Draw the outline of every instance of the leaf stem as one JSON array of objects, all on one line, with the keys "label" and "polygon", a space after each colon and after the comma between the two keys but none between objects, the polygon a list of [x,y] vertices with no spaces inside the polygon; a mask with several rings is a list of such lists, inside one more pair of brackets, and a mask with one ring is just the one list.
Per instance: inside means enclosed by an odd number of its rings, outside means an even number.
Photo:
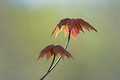
[{"label": "leaf stem", "polygon": [[[55,67],[59,62],[61,60],[61,56],[59,57],[57,61],[56,61],[54,65],[53,64],[55,60],[55,56],[54,54],[53,60],[47,72],[40,80],[43,80]],[[64,49],[67,49],[70,39],[70,35],[71,31],[70,29],[68,39]]]},{"label": "leaf stem", "polygon": [[[60,56],[54,65],[51,67],[50,72],[51,72],[61,59],[61,56]],[[67,49],[70,39],[70,35],[71,31],[69,31],[68,41],[67,42],[64,49]]]},{"label": "leaf stem", "polygon": [[49,71],[53,65],[53,64],[55,60],[55,54],[52,61],[52,62],[47,72],[40,80],[42,80],[47,76],[50,71]]},{"label": "leaf stem", "polygon": [[53,60],[50,67],[49,68],[47,72],[49,72],[49,71],[53,65],[53,64],[55,60],[55,56],[54,54]]}]

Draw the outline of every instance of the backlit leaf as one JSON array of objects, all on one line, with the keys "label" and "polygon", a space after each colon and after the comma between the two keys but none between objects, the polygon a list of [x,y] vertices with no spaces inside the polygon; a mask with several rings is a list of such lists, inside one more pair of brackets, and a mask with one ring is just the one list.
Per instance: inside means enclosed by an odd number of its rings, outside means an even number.
[{"label": "backlit leaf", "polygon": [[[93,30],[97,32],[98,31],[87,22],[82,19],[80,19],[76,18],[78,19],[71,18],[73,19],[68,18],[64,18],[66,19],[63,19],[58,23],[56,27],[52,33],[52,36],[56,31],[56,38],[58,34],[62,29],[64,25],[65,29],[64,27],[65,37],[67,33],[67,32],[71,31],[71,33],[70,33],[72,37],[76,40],[77,34],[79,34],[79,31],[85,32],[83,30],[83,28],[88,30],[88,31]],[[89,30],[89,29],[90,29],[91,30]]]}]

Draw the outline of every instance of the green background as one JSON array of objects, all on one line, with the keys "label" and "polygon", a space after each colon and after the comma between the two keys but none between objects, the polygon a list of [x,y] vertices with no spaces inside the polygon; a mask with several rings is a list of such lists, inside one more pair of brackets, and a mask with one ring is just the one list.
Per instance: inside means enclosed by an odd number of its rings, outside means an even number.
[{"label": "green background", "polygon": [[[89,32],[84,29],[85,33],[80,32],[77,37],[76,41],[71,37],[70,43],[67,49],[72,55],[74,58],[74,60],[65,58],[64,60],[61,60],[59,64],[55,68],[44,80],[120,80],[120,24],[120,0],[55,0],[1,0],[0,3],[0,80],[39,80],[46,72],[52,60],[52,56],[48,62],[45,57],[37,61],[36,60],[38,57],[41,50],[46,46],[54,43],[55,45],[59,44],[65,46],[66,40],[67,42],[67,37],[64,37],[64,30],[58,34],[56,40],[54,34],[51,38],[50,36],[52,32],[60,20],[64,18],[81,18],[90,23],[94,27],[98,30],[98,34],[94,31]],[[58,58],[59,56],[55,57]]]}]

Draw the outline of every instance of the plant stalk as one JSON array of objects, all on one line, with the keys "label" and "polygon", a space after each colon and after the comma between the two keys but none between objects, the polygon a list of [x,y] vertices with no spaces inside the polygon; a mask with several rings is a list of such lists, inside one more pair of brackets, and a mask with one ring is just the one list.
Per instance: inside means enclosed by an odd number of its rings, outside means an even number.
[{"label": "plant stalk", "polygon": [[[61,59],[61,56],[60,56],[54,65],[51,67],[50,72],[51,72]],[[70,35],[71,31],[69,31],[68,41],[67,42],[64,49],[67,49],[70,39]]]},{"label": "plant stalk", "polygon": [[[40,80],[43,80],[55,67],[59,62],[61,60],[61,56],[59,57],[57,61],[56,61],[54,65],[53,64],[55,60],[55,56],[54,54],[53,60],[47,72]],[[67,49],[70,39],[70,35],[71,31],[70,29],[68,39],[64,49]]]},{"label": "plant stalk", "polygon": [[52,62],[47,72],[40,80],[42,80],[47,76],[50,71],[49,71],[53,65],[53,64],[55,60],[55,54],[52,61]]}]

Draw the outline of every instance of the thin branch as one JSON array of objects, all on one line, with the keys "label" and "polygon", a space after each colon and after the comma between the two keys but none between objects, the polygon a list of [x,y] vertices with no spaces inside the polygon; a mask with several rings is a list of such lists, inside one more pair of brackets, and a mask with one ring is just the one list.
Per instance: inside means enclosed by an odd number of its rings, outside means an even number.
[{"label": "thin branch", "polygon": [[49,71],[53,65],[53,64],[55,60],[55,56],[54,54],[53,60],[50,67],[49,68],[47,72],[49,72]]},{"label": "thin branch", "polygon": [[[61,59],[61,55],[53,66],[53,64],[55,59],[55,55],[54,54],[53,60],[50,67],[49,68],[47,72],[40,80],[43,80],[55,67],[59,62]],[[70,39],[70,35],[71,31],[69,31],[69,34],[67,42],[64,49],[67,49]]]},{"label": "thin branch", "polygon": [[[56,62],[52,67],[50,70],[50,72],[51,72],[61,59],[61,55]],[[67,42],[64,49],[67,49],[70,39],[70,35],[71,31],[69,31],[68,41]]]},{"label": "thin branch", "polygon": [[68,40],[64,49],[67,49],[70,39],[70,37],[71,29],[69,32]]},{"label": "thin branch", "polygon": [[52,61],[52,62],[47,72],[40,80],[42,80],[47,76],[50,71],[49,71],[53,65],[53,64],[55,60],[55,54]]}]

